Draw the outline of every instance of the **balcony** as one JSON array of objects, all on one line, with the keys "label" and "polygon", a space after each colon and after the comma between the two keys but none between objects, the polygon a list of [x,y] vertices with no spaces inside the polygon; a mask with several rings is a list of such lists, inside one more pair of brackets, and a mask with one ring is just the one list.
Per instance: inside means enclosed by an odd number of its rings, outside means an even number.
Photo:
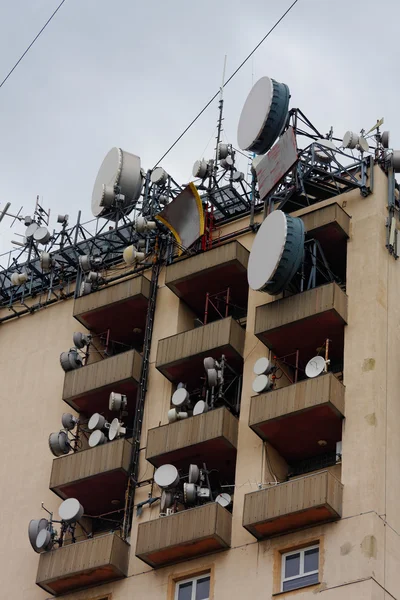
[{"label": "balcony", "polygon": [[316,349],[322,346],[326,339],[330,339],[330,358],[332,362],[340,361],[343,355],[344,335],[344,327],[347,322],[347,296],[336,283],[329,283],[292,296],[285,297],[256,308],[255,335],[278,356],[284,356],[297,349],[301,351],[301,357],[304,364],[316,353]]},{"label": "balcony", "polygon": [[247,270],[249,251],[236,240],[184,260],[177,261],[166,268],[166,285],[178,296],[186,302],[201,317],[204,313],[206,294],[212,295],[229,288],[232,301],[237,305],[244,308],[247,306],[248,293]]},{"label": "balcony", "polygon": [[[345,387],[331,372],[313,379],[309,379],[251,398],[249,425],[262,439],[267,441],[289,462],[304,459],[335,450],[337,441],[341,440],[342,432],[342,420],[344,416],[344,405]],[[324,447],[318,444],[318,440],[324,440],[328,443]]]},{"label": "balcony", "polygon": [[[57,458],[53,460],[50,482],[50,489],[62,499],[73,497],[77,498],[84,507],[87,514],[94,515],[104,514],[123,507],[126,489],[131,450],[131,444],[125,439],[120,439],[106,444]],[[117,499],[120,504],[115,504]]]},{"label": "balcony", "polygon": [[216,503],[209,503],[202,506],[176,513],[172,515],[159,518],[139,524],[136,549],[136,556],[154,568],[171,564],[223,550],[230,547],[231,539],[232,514]]},{"label": "balcony", "polygon": [[198,384],[199,378],[204,375],[203,359],[207,356],[211,356],[218,360],[224,354],[230,366],[238,372],[242,370],[245,335],[245,331],[231,316],[188,331],[160,340],[158,344],[156,363],[157,369],[171,381],[176,382],[183,381]]},{"label": "balcony", "polygon": [[[114,341],[130,344],[139,343],[143,340],[145,327],[148,301],[150,290],[150,281],[141,275],[113,285],[109,285],[93,293],[77,298],[74,304],[73,316],[85,327],[94,333],[101,333],[108,329],[110,330],[110,338]],[[138,332],[134,333],[135,328]]]},{"label": "balcony", "polygon": [[114,533],[72,544],[41,554],[38,569],[36,583],[46,591],[57,596],[80,589],[101,584],[123,578],[127,576],[130,546]]},{"label": "balcony", "polygon": [[243,519],[243,526],[253,535],[259,539],[283,534],[300,529],[341,518],[343,486],[335,476],[326,470],[314,474],[292,480],[263,490],[250,493],[245,496]]},{"label": "balcony", "polygon": [[238,430],[238,420],[224,406],[200,415],[149,430],[148,434],[146,452],[146,459],[156,467],[168,463],[172,463],[179,469],[187,470],[190,463],[202,464],[204,462],[220,472],[220,475],[227,479],[233,479],[235,470]]},{"label": "balcony", "polygon": [[104,412],[105,416],[110,416],[108,409],[109,395],[111,391],[122,393],[128,395],[128,410],[131,416],[134,410],[137,388],[140,376],[142,360],[141,354],[134,350],[128,351],[69,372],[65,374],[63,393],[63,400],[77,411],[86,415],[90,415],[94,412]]}]

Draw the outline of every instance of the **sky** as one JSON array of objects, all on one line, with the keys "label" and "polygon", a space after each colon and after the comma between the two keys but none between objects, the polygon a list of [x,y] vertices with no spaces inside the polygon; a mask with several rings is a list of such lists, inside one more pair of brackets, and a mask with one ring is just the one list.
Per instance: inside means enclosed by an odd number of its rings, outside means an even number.
[{"label": "sky", "polygon": [[[81,209],[83,221],[93,218],[90,209],[92,188],[99,167],[107,151],[115,145],[140,156],[144,170],[152,167],[220,86],[225,54],[227,58],[226,78],[230,75],[289,6],[292,0],[203,0],[199,4],[181,0],[135,0],[66,0],[61,9],[0,91],[0,209],[11,201],[10,211],[32,215],[38,194],[43,208],[51,210],[50,230],[56,226],[57,213],[68,214],[72,225]],[[391,131],[391,147],[400,149],[400,122],[397,116],[400,87],[398,76],[400,3],[393,0],[301,0],[224,90],[224,140],[236,145],[236,131],[241,109],[254,81],[265,75],[287,84],[291,93],[291,107],[299,107],[324,134],[333,126],[336,137],[342,137],[346,130],[368,129],[381,117],[385,117],[385,128]],[[0,0],[0,82],[58,5],[60,0]],[[217,99],[161,164],[179,183],[188,183],[193,165],[198,158],[212,158],[218,110]],[[12,249],[11,240],[24,233],[25,226],[5,218],[0,224],[0,253]]]}]

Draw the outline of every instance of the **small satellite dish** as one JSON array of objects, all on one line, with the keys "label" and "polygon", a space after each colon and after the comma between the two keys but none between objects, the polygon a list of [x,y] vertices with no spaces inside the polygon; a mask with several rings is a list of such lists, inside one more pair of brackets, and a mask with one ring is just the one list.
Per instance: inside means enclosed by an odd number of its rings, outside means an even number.
[{"label": "small satellite dish", "polygon": [[53,455],[57,457],[68,454],[70,452],[71,448],[67,433],[62,430],[58,432],[51,433],[48,440],[49,447]]},{"label": "small satellite dish", "polygon": [[188,413],[186,412],[180,412],[175,408],[173,408],[168,411],[167,417],[170,424],[171,423],[188,418]]},{"label": "small satellite dish", "polygon": [[390,132],[388,131],[384,131],[381,136],[381,140],[382,146],[386,149],[390,148],[389,147],[390,139]]},{"label": "small satellite dish", "polygon": [[237,183],[243,181],[245,178],[245,176],[243,172],[237,170],[233,172],[232,176],[232,180]]},{"label": "small satellite dish", "polygon": [[145,233],[149,231],[154,230],[158,227],[155,221],[149,220],[142,216],[138,216],[135,222],[135,228],[138,233]]},{"label": "small satellite dish", "polygon": [[111,392],[109,399],[109,410],[112,411],[122,411],[126,410],[127,404],[127,397],[126,395],[114,392]]},{"label": "small satellite dish", "polygon": [[91,448],[96,447],[96,446],[105,444],[108,441],[106,435],[100,430],[94,430],[89,437],[88,443]]},{"label": "small satellite dish", "polygon": [[38,227],[34,233],[33,236],[34,240],[38,243],[42,245],[46,245],[50,239],[51,235],[49,231],[46,227]]},{"label": "small satellite dish", "polygon": [[65,225],[69,224],[68,223],[68,215],[64,214],[66,215],[59,214],[57,218],[57,223]]},{"label": "small satellite dish", "polygon": [[28,240],[32,239],[35,232],[39,227],[37,223],[36,222],[32,222],[27,228],[25,232],[25,236]]},{"label": "small satellite dish", "polygon": [[261,393],[270,389],[271,389],[272,385],[272,380],[265,374],[261,374],[256,377],[253,382],[252,387],[253,391],[257,393]]},{"label": "small satellite dish", "polygon": [[178,389],[173,393],[171,401],[174,406],[181,406],[189,401],[189,393],[186,388],[182,387]]},{"label": "small satellite dish", "polygon": [[300,267],[304,252],[304,225],[301,219],[287,215],[279,210],[275,210],[265,219],[257,233],[251,250],[248,265],[248,281],[251,288],[256,291],[262,291],[272,295],[277,295],[284,290]]},{"label": "small satellite dish", "polygon": [[232,501],[230,494],[226,493],[221,493],[216,497],[215,502],[219,504],[223,507],[226,507],[230,505]]},{"label": "small satellite dish", "polygon": [[363,152],[368,152],[369,150],[369,145],[367,140],[362,136],[359,137],[358,149]]},{"label": "small satellite dish", "polygon": [[161,466],[155,471],[154,476],[154,480],[157,485],[162,489],[173,488],[177,486],[180,480],[178,471],[174,465],[166,464]]},{"label": "small satellite dish", "polygon": [[109,429],[108,436],[110,441],[123,436],[126,434],[126,428],[122,426],[124,425],[117,419],[119,418],[114,418],[111,423]]},{"label": "small satellite dish", "polygon": [[62,420],[61,418],[63,428],[69,431],[72,431],[76,426],[78,422],[78,419],[71,414],[69,413],[64,413],[62,416]]},{"label": "small satellite dish", "polygon": [[198,160],[194,163],[193,167],[192,172],[193,177],[203,179],[205,179],[211,175],[211,171],[212,171],[210,163],[208,162],[204,159],[200,160]]},{"label": "small satellite dish", "polygon": [[260,357],[255,363],[253,368],[253,372],[257,375],[268,374],[272,372],[273,366],[270,360],[266,357]]},{"label": "small satellite dish", "polygon": [[344,136],[342,144],[344,148],[349,149],[355,149],[359,143],[359,135],[356,133],[352,131],[347,131]]},{"label": "small satellite dish", "polygon": [[316,377],[325,371],[326,364],[325,359],[321,356],[316,356],[309,360],[306,366],[305,371],[307,377],[312,378]]},{"label": "small satellite dish", "polygon": [[85,279],[87,282],[92,283],[98,283],[102,278],[101,274],[97,272],[93,271],[88,271],[90,272],[86,274]]},{"label": "small satellite dish", "polygon": [[268,77],[261,77],[252,88],[244,104],[239,120],[237,137],[238,139],[238,144],[241,149],[260,154],[266,153],[271,147],[280,134],[286,122],[287,118],[290,94],[289,88],[286,84],[280,83]]},{"label": "small satellite dish", "polygon": [[161,513],[165,513],[166,509],[171,507],[173,505],[174,501],[174,496],[173,492],[163,489],[161,495],[160,507],[160,511]]},{"label": "small satellite dish", "polygon": [[35,552],[40,552],[36,544],[38,535],[40,531],[45,530],[48,526],[50,522],[46,519],[36,519],[30,521],[28,528],[28,534],[30,543]]},{"label": "small satellite dish", "polygon": [[218,160],[221,160],[227,158],[230,153],[230,149],[228,145],[228,144],[223,143],[219,143],[218,148]]},{"label": "small satellite dish", "polygon": [[66,352],[61,353],[60,358],[60,362],[61,366],[65,372],[71,371],[81,367],[82,365],[82,359],[75,348],[73,348]]},{"label": "small satellite dish", "polygon": [[91,293],[92,289],[92,287],[91,283],[87,282],[82,282],[80,288],[80,296],[83,296],[88,294]]},{"label": "small satellite dish", "polygon": [[75,346],[79,349],[82,349],[90,344],[92,338],[91,335],[85,334],[81,332],[74,332],[73,337],[73,342]]},{"label": "small satellite dish", "polygon": [[208,369],[207,372],[207,382],[209,387],[213,387],[217,386],[219,382],[218,373],[216,369]]},{"label": "small satellite dish", "polygon": [[186,504],[193,504],[196,502],[197,498],[197,486],[193,483],[187,483],[185,482],[183,486],[184,498],[185,505]]},{"label": "small satellite dish", "polygon": [[68,498],[62,502],[60,506],[58,511],[60,519],[65,522],[71,524],[76,522],[80,520],[84,513],[84,508],[76,498]]},{"label": "small satellite dish", "polygon": [[101,430],[105,428],[109,428],[109,424],[104,416],[98,413],[94,413],[90,418],[88,422],[88,429],[91,430]]},{"label": "small satellite dish", "polygon": [[50,253],[42,251],[40,255],[40,264],[43,272],[49,272],[51,269],[53,265],[52,257],[51,257]]},{"label": "small satellite dish", "polygon": [[212,357],[206,357],[203,362],[205,370],[207,371],[209,369],[214,369],[216,366],[216,360]]},{"label": "small satellite dish", "polygon": [[208,411],[208,406],[206,402],[202,400],[199,400],[195,405],[193,409],[193,416],[195,416],[199,415]]},{"label": "small satellite dish", "polygon": [[141,252],[138,251],[135,246],[131,245],[124,249],[123,254],[123,259],[125,263],[129,266],[133,266],[137,264],[139,262],[143,261],[145,257],[145,253]]},{"label": "small satellite dish", "polygon": [[200,476],[200,471],[199,467],[195,464],[190,464],[189,469],[188,478],[188,482],[193,484],[197,484],[198,481]]},{"label": "small satellite dish", "polygon": [[168,178],[168,173],[161,167],[156,167],[152,172],[150,176],[151,183],[155,184],[160,186],[165,184]]},{"label": "small satellite dish", "polygon": [[223,169],[228,170],[232,169],[234,165],[234,162],[232,157],[231,156],[227,156],[227,157],[221,160],[220,161],[220,165]]},{"label": "small satellite dish", "polygon": [[43,529],[39,531],[36,540],[35,545],[37,549],[36,552],[41,553],[47,551],[51,549],[53,545],[53,541],[51,533],[48,529]]},{"label": "small satellite dish", "polygon": [[93,187],[91,207],[94,217],[112,218],[117,200],[116,190],[120,191],[118,195],[122,202],[121,208],[125,209],[127,215],[133,209],[135,202],[139,199],[143,185],[143,179],[140,158],[119,148],[112,148],[105,157],[100,168]]},{"label": "small satellite dish", "polygon": [[11,277],[11,281],[12,285],[23,285],[28,279],[28,275],[25,273],[12,273]]},{"label": "small satellite dish", "polygon": [[91,261],[91,257],[88,255],[81,255],[78,260],[81,270],[85,273],[86,273],[90,271],[92,267]]}]

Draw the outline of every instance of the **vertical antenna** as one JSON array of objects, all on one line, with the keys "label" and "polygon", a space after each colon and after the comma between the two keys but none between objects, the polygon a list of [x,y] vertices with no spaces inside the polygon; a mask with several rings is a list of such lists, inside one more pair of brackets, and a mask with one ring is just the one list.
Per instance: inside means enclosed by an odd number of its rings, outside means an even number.
[{"label": "vertical antenna", "polygon": [[224,102],[223,97],[223,93],[225,81],[225,77],[227,58],[226,54],[224,58],[224,63],[222,79],[220,90],[219,99],[219,113],[217,131],[217,138],[215,159],[214,172],[216,176],[218,168],[218,151],[221,138],[222,127],[223,115],[223,106]]}]

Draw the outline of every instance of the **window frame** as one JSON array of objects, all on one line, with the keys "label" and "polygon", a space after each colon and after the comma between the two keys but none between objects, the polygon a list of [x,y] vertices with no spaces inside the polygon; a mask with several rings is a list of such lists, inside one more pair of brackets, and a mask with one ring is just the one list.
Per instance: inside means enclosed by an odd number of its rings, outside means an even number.
[{"label": "window frame", "polygon": [[[320,570],[320,543],[311,545],[298,548],[288,552],[282,553],[281,558],[281,580],[280,591],[283,592],[284,583],[298,579],[307,575],[319,574]],[[299,553],[300,557],[300,565],[299,574],[294,576],[289,577],[285,577],[286,558]],[[318,549],[318,569],[316,570],[304,572],[305,554],[308,550]],[[294,589],[301,589],[301,587],[307,587],[307,585],[316,585],[320,582],[318,580],[317,582],[305,585]]]},{"label": "window frame", "polygon": [[181,585],[189,582],[194,583],[195,581],[196,585],[192,587],[191,600],[195,600],[196,596],[197,586],[197,580],[208,578],[209,580],[209,596],[207,600],[211,600],[211,571],[207,571],[199,575],[195,575],[191,577],[186,578],[175,581],[175,592],[173,596],[174,600],[178,600],[179,596],[179,590]]}]

